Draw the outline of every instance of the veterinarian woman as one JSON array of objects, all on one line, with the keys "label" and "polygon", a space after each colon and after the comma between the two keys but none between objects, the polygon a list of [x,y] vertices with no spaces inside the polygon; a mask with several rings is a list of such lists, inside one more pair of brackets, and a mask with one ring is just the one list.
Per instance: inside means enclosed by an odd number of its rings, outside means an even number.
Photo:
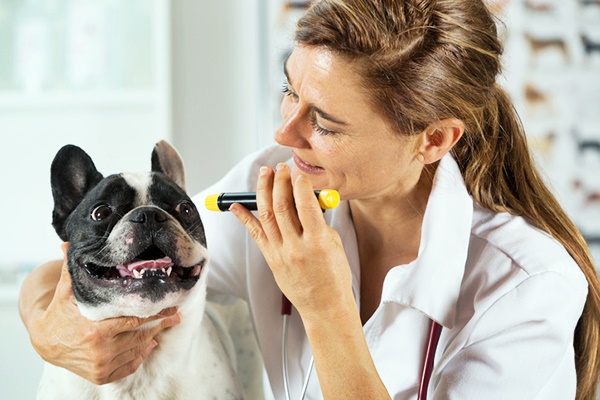
[{"label": "veterinarian woman", "polygon": [[[299,398],[314,356],[314,370],[308,381],[306,399],[416,399],[419,391],[428,391],[428,399],[595,399],[599,363],[600,287],[585,242],[541,180],[529,153],[521,125],[505,92],[496,84],[502,49],[492,17],[480,0],[318,0],[298,23],[297,44],[284,66],[288,78],[281,110],[285,121],[274,134],[278,144],[242,161],[221,182],[195,199],[201,205],[205,194],[221,191],[258,190],[259,212],[253,214],[236,204],[229,213],[203,213],[212,259],[211,294],[224,297],[236,296],[247,299],[275,398],[284,399],[280,302],[282,291],[293,305],[287,337],[287,371],[291,398]],[[90,323],[75,312],[59,261],[39,267],[26,281],[21,296],[21,311],[36,350],[46,359],[99,383],[115,380],[134,371],[157,343],[153,338],[130,330],[149,320],[123,319]],[[337,209],[322,213],[311,190],[324,188],[337,189],[344,201]],[[163,319],[152,334],[179,322],[171,310],[150,319]],[[440,327],[439,343],[427,351],[429,341],[435,342]],[[429,385],[419,384],[431,372]]]}]

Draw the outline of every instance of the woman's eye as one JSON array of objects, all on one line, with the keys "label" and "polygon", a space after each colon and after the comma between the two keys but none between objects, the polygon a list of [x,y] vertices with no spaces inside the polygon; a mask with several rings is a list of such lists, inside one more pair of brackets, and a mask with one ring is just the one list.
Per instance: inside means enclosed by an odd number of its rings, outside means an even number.
[{"label": "woman's eye", "polygon": [[193,211],[193,206],[188,201],[184,201],[180,203],[179,203],[175,209],[178,213],[184,215],[184,216],[188,216],[192,215]]},{"label": "woman's eye", "polygon": [[94,209],[91,214],[91,218],[95,221],[101,221],[107,218],[112,215],[113,212],[111,208],[107,205],[102,205],[95,208]]},{"label": "woman's eye", "polygon": [[316,116],[313,114],[310,119],[311,124],[316,132],[322,135],[333,135],[337,133],[336,131],[333,131],[325,128],[319,125],[317,121]]},{"label": "woman's eye", "polygon": [[285,96],[290,97],[294,99],[297,99],[298,96],[290,89],[288,84],[287,82],[283,82],[282,91],[283,92]]}]

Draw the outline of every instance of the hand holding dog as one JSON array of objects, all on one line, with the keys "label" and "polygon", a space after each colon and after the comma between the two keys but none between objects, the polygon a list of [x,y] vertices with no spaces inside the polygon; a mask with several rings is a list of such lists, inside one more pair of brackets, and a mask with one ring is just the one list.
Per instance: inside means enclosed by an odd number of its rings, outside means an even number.
[{"label": "hand holding dog", "polygon": [[[45,309],[41,306],[27,319],[32,343],[44,360],[69,370],[96,384],[104,384],[118,380],[135,372],[145,359],[158,344],[153,338],[163,329],[179,324],[180,317],[175,308],[166,309],[157,315],[146,318],[128,317],[113,318],[100,321],[91,321],[82,316],[78,309],[72,289],[71,277],[67,269],[66,253],[69,243],[64,243],[62,247],[65,257],[59,281],[51,301]],[[137,330],[141,325],[158,320],[162,320],[151,329]]]}]

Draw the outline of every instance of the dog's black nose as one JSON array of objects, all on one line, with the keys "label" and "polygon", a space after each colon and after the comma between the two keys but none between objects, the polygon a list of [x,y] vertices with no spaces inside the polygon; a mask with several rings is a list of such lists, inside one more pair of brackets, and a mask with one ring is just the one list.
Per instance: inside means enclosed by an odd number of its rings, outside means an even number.
[{"label": "dog's black nose", "polygon": [[131,222],[144,224],[147,223],[163,223],[167,221],[167,214],[161,210],[157,208],[153,207],[140,207],[132,212],[129,218]]}]

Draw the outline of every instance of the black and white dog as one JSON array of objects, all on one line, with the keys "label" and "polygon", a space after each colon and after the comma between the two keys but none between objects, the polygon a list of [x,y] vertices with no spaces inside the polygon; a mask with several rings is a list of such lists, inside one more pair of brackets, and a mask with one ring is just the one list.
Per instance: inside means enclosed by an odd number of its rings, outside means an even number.
[{"label": "black and white dog", "polygon": [[148,173],[126,173],[111,175],[105,178],[98,172],[90,157],[79,147],[67,145],[58,152],[51,166],[51,183],[54,200],[53,225],[61,239],[70,242],[68,250],[68,269],[72,279],[72,287],[81,314],[92,321],[121,316],[149,317],[166,308],[177,306],[182,315],[181,323],[162,332],[157,338],[159,344],[133,375],[109,384],[98,386],[62,368],[46,364],[38,392],[38,399],[94,399],[101,400],[146,399],[242,399],[243,395],[229,357],[210,318],[204,317],[208,252],[203,227],[198,211],[186,193],[183,164],[177,152],[163,140],[154,147],[151,160],[152,171]]}]

